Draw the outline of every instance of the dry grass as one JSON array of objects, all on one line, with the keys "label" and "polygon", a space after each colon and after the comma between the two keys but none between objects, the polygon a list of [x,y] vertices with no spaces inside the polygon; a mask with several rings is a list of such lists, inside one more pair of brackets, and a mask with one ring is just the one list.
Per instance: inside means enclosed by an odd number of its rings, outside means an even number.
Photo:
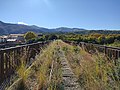
[{"label": "dry grass", "polygon": [[[88,90],[119,90],[120,88],[120,63],[118,60],[116,67],[115,65],[113,61],[114,60],[108,60],[103,54],[99,54],[99,53],[95,55],[94,54],[92,55],[88,54],[84,49],[82,49],[78,46],[72,46],[63,42],[59,40],[53,42],[48,46],[46,48],[42,49],[41,50],[40,54],[36,56],[35,61],[30,67],[26,68],[26,66],[24,62],[21,63],[21,65],[18,70],[18,76],[23,79],[22,80],[27,87],[32,87],[32,90],[46,90],[44,89],[51,90],[62,90],[62,74],[60,56],[60,49],[62,49],[65,53],[65,55],[73,71],[77,77],[78,79],[78,81],[82,88]],[[34,81],[29,81],[30,79],[34,79]],[[31,84],[32,82],[36,84]],[[24,58],[20,58],[23,59],[24,61]],[[21,90],[23,90],[22,88]]]},{"label": "dry grass", "polygon": [[24,53],[24,54],[20,59],[19,64],[21,65],[17,66],[17,64],[13,63],[16,64],[12,67],[16,68],[17,77],[16,78],[17,80],[7,89],[10,90],[17,90],[15,89],[20,90],[22,90],[20,89],[25,90],[29,89],[27,88],[26,83],[25,83],[31,72],[31,69],[28,69],[27,66],[26,62],[28,53],[26,49]]},{"label": "dry grass", "polygon": [[[36,81],[34,82],[37,82],[37,86],[34,86],[33,84],[34,89],[37,90],[42,90],[46,89],[51,90],[58,90],[60,86],[60,84],[62,80],[60,79],[62,79],[61,76],[62,78],[61,71],[61,65],[60,65],[58,45],[57,43],[59,42],[56,41],[52,43],[46,48],[42,49],[40,54],[36,56],[35,62],[26,70],[25,71],[24,65],[23,65],[19,71],[20,75],[25,77],[24,75],[27,75],[22,73],[21,74],[21,69],[24,70],[23,72],[26,72],[27,70],[32,72],[29,74],[31,74],[29,78],[31,78],[31,76],[37,79],[35,79]],[[30,79],[26,80],[25,78],[25,81],[29,82],[26,84],[32,83],[28,81]],[[27,86],[29,86],[28,84]]]},{"label": "dry grass", "polygon": [[82,49],[78,46],[71,46],[67,44],[63,43],[65,45],[61,45],[63,46],[63,50],[65,51],[66,57],[69,62],[70,65],[74,73],[77,75],[79,83],[80,83],[81,87],[87,90],[119,90],[120,88],[120,63],[119,61],[115,67],[115,65],[112,59],[110,62],[104,55],[99,53],[96,55],[91,55],[87,53],[84,49]]},{"label": "dry grass", "polygon": [[62,76],[61,63],[59,53],[60,55],[59,51],[60,53],[60,46],[59,48],[58,44],[59,40],[57,43],[56,41],[57,45],[55,49],[54,56],[53,55],[54,59],[53,68],[51,79],[50,81],[48,90],[61,90],[62,86]]}]

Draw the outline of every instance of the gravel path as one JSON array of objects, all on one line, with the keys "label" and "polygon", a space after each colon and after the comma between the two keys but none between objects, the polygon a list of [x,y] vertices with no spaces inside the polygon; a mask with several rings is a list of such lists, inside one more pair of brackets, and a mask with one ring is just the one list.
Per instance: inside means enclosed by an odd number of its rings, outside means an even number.
[{"label": "gravel path", "polygon": [[64,51],[61,50],[60,52],[62,53],[60,54],[61,56],[62,72],[63,78],[63,82],[64,90],[81,90],[78,82],[77,83],[77,78],[76,77],[72,71],[72,69],[71,69],[67,60],[65,57]]}]

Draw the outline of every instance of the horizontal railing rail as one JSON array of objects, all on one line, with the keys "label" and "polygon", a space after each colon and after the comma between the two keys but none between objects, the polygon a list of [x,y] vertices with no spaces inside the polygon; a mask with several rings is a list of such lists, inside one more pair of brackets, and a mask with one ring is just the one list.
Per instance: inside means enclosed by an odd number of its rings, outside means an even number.
[{"label": "horizontal railing rail", "polygon": [[103,45],[95,44],[82,42],[76,43],[78,42],[65,41],[63,41],[72,45],[78,45],[85,49],[85,50],[89,52],[91,50],[96,51],[96,50],[105,54],[107,58],[108,57],[110,59],[114,59],[115,60],[120,58],[120,48],[118,47],[114,47]]}]

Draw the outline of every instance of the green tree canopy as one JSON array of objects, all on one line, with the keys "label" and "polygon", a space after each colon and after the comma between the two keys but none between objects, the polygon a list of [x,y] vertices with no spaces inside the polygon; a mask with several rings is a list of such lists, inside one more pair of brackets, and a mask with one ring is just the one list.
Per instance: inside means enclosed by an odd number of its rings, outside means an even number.
[{"label": "green tree canopy", "polygon": [[26,40],[27,41],[37,38],[37,35],[33,32],[30,31],[28,32],[24,35],[24,37]]}]

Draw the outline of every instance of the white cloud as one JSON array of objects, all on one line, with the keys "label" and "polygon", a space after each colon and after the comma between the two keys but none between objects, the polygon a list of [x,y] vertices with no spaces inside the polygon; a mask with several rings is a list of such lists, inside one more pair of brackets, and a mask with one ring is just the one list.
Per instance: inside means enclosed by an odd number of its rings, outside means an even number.
[{"label": "white cloud", "polygon": [[29,24],[22,22],[18,22],[18,24],[27,25]]}]

